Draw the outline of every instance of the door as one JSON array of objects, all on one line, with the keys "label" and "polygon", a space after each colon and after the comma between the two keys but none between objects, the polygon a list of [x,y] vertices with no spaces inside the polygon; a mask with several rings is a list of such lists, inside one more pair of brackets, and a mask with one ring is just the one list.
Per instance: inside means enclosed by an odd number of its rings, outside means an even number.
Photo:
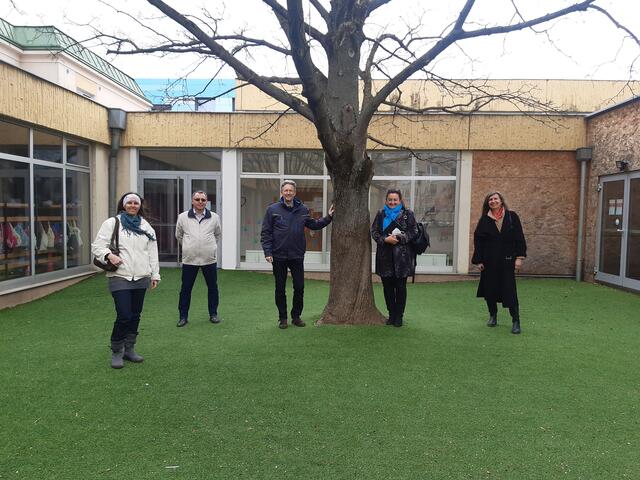
[{"label": "door", "polygon": [[[190,208],[192,193],[199,190],[206,192],[209,200],[207,208],[220,215],[220,176],[208,174],[185,174],[167,173],[149,174],[140,174],[141,193],[145,200],[145,212],[149,221],[155,230],[158,238],[159,259],[162,266],[178,266],[180,262],[180,251],[178,243],[175,237],[175,227],[178,214]],[[219,250],[221,256],[220,245]]]},{"label": "door", "polygon": [[621,286],[640,290],[640,171],[629,174],[618,175],[602,180],[601,201],[598,259],[598,265],[596,279]]}]

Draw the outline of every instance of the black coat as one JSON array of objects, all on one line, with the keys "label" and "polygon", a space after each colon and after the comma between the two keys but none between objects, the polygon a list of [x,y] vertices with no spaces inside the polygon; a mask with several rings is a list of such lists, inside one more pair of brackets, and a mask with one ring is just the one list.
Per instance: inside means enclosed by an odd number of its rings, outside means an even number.
[{"label": "black coat", "polygon": [[304,233],[304,227],[314,230],[320,230],[331,223],[333,217],[329,216],[316,220],[311,216],[307,207],[296,197],[293,201],[293,207],[288,207],[281,198],[279,202],[274,203],[267,208],[261,230],[261,243],[265,257],[271,256],[277,259],[303,259],[306,251],[306,239]]},{"label": "black coat", "polygon": [[516,213],[505,209],[502,230],[498,231],[495,220],[485,215],[480,218],[474,233],[474,252],[471,263],[484,265],[477,292],[477,297],[483,297],[488,301],[502,303],[504,307],[512,307],[518,304],[515,276],[515,257],[526,257],[526,243],[520,219]]},{"label": "black coat", "polygon": [[[402,209],[397,218],[383,231],[382,227],[384,216],[384,211],[380,210],[377,214],[371,226],[371,235],[377,246],[375,268],[375,273],[382,277],[388,277],[405,278],[414,275],[415,271],[415,255],[410,243],[417,233],[417,226],[414,214],[411,210]],[[400,242],[395,245],[391,245],[384,242],[384,240],[395,227],[400,230],[405,234],[399,237]]]}]

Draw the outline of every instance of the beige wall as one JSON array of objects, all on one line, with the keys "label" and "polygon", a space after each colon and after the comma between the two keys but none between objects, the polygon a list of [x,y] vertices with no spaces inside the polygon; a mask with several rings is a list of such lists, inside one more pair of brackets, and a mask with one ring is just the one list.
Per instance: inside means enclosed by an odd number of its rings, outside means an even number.
[{"label": "beige wall", "polygon": [[109,143],[109,134],[107,122],[107,110],[103,107],[80,96],[9,65],[0,63],[0,114],[22,121],[93,141],[104,143]]},{"label": "beige wall", "polygon": [[[586,125],[582,116],[562,117],[482,114],[471,116],[444,115],[440,114],[407,117],[387,114],[376,115],[371,123],[370,134],[384,143],[412,149],[485,150],[573,150],[586,144]],[[315,129],[311,123],[296,114],[279,115],[264,113],[171,113],[143,112],[129,114],[122,142],[125,147],[263,148],[284,149],[320,149]],[[369,141],[369,148],[388,148]]]},{"label": "beige wall", "polygon": [[[556,111],[590,113],[616,104],[632,97],[640,88],[640,82],[614,81],[573,80],[455,80],[462,85],[472,85],[493,95],[505,92],[517,93],[524,98],[531,98],[555,108]],[[401,88],[402,92],[401,103],[414,108],[424,108],[428,106],[445,107],[457,104],[466,105],[469,101],[469,96],[439,87],[433,83],[419,80],[411,80],[404,83]],[[246,86],[237,90],[236,110],[254,111],[259,110],[284,111],[286,107],[252,86]],[[492,102],[480,110],[485,111],[502,112],[533,111],[541,111],[539,107],[518,106],[505,100]],[[300,87],[282,86],[285,90],[299,96]],[[374,81],[374,91],[378,91],[384,84],[384,81]],[[391,110],[391,107],[382,105],[380,111]],[[463,107],[462,110],[469,111],[471,107]]]},{"label": "beige wall", "polygon": [[614,161],[623,159],[629,162],[628,171],[640,171],[640,99],[627,105],[596,116],[588,120],[588,144],[594,147],[593,158],[589,165],[589,174],[586,191],[585,226],[584,272],[585,280],[594,280],[594,270],[598,253],[596,249],[597,239],[597,222],[600,211],[599,194],[597,187],[601,177],[608,175],[620,173],[616,166]]}]

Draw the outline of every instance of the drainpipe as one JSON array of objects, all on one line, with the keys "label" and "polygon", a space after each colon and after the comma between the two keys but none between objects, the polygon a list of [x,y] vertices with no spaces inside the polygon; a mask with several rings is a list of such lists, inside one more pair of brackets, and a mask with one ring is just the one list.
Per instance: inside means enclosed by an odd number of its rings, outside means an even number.
[{"label": "drainpipe", "polygon": [[583,259],[583,241],[584,219],[584,206],[586,183],[586,178],[587,162],[592,159],[593,148],[589,147],[585,147],[576,149],[576,159],[580,164],[580,182],[579,205],[577,244],[576,275],[576,281],[578,282],[582,281]]},{"label": "drainpipe", "polygon": [[111,133],[111,145],[108,168],[108,193],[109,203],[108,201],[110,215],[115,215],[116,205],[117,160],[117,156],[120,148],[121,136],[122,132],[126,129],[126,112],[121,109],[108,109],[108,126]]}]

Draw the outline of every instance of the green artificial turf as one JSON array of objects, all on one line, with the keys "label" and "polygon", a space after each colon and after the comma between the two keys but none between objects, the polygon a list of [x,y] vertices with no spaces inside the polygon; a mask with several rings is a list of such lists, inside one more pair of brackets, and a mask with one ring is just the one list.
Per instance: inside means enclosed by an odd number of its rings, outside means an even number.
[{"label": "green artificial turf", "polygon": [[[409,285],[405,327],[315,327],[328,293],[328,283],[306,281],[304,327],[278,330],[272,276],[247,272],[219,272],[221,325],[208,323],[203,278],[196,284],[188,327],[176,329],[179,270],[164,270],[161,286],[147,295],[137,350],[146,357],[144,364],[128,364],[120,371],[109,368],[108,340],[114,315],[105,279],[100,275],[36,302],[0,312],[0,479],[605,479],[640,478],[640,296],[608,288],[565,280],[523,280],[519,282],[523,335],[511,335],[508,311],[500,310],[496,329],[487,328],[484,302],[475,298],[475,282]],[[381,285],[375,285],[378,305],[383,307]]]}]

